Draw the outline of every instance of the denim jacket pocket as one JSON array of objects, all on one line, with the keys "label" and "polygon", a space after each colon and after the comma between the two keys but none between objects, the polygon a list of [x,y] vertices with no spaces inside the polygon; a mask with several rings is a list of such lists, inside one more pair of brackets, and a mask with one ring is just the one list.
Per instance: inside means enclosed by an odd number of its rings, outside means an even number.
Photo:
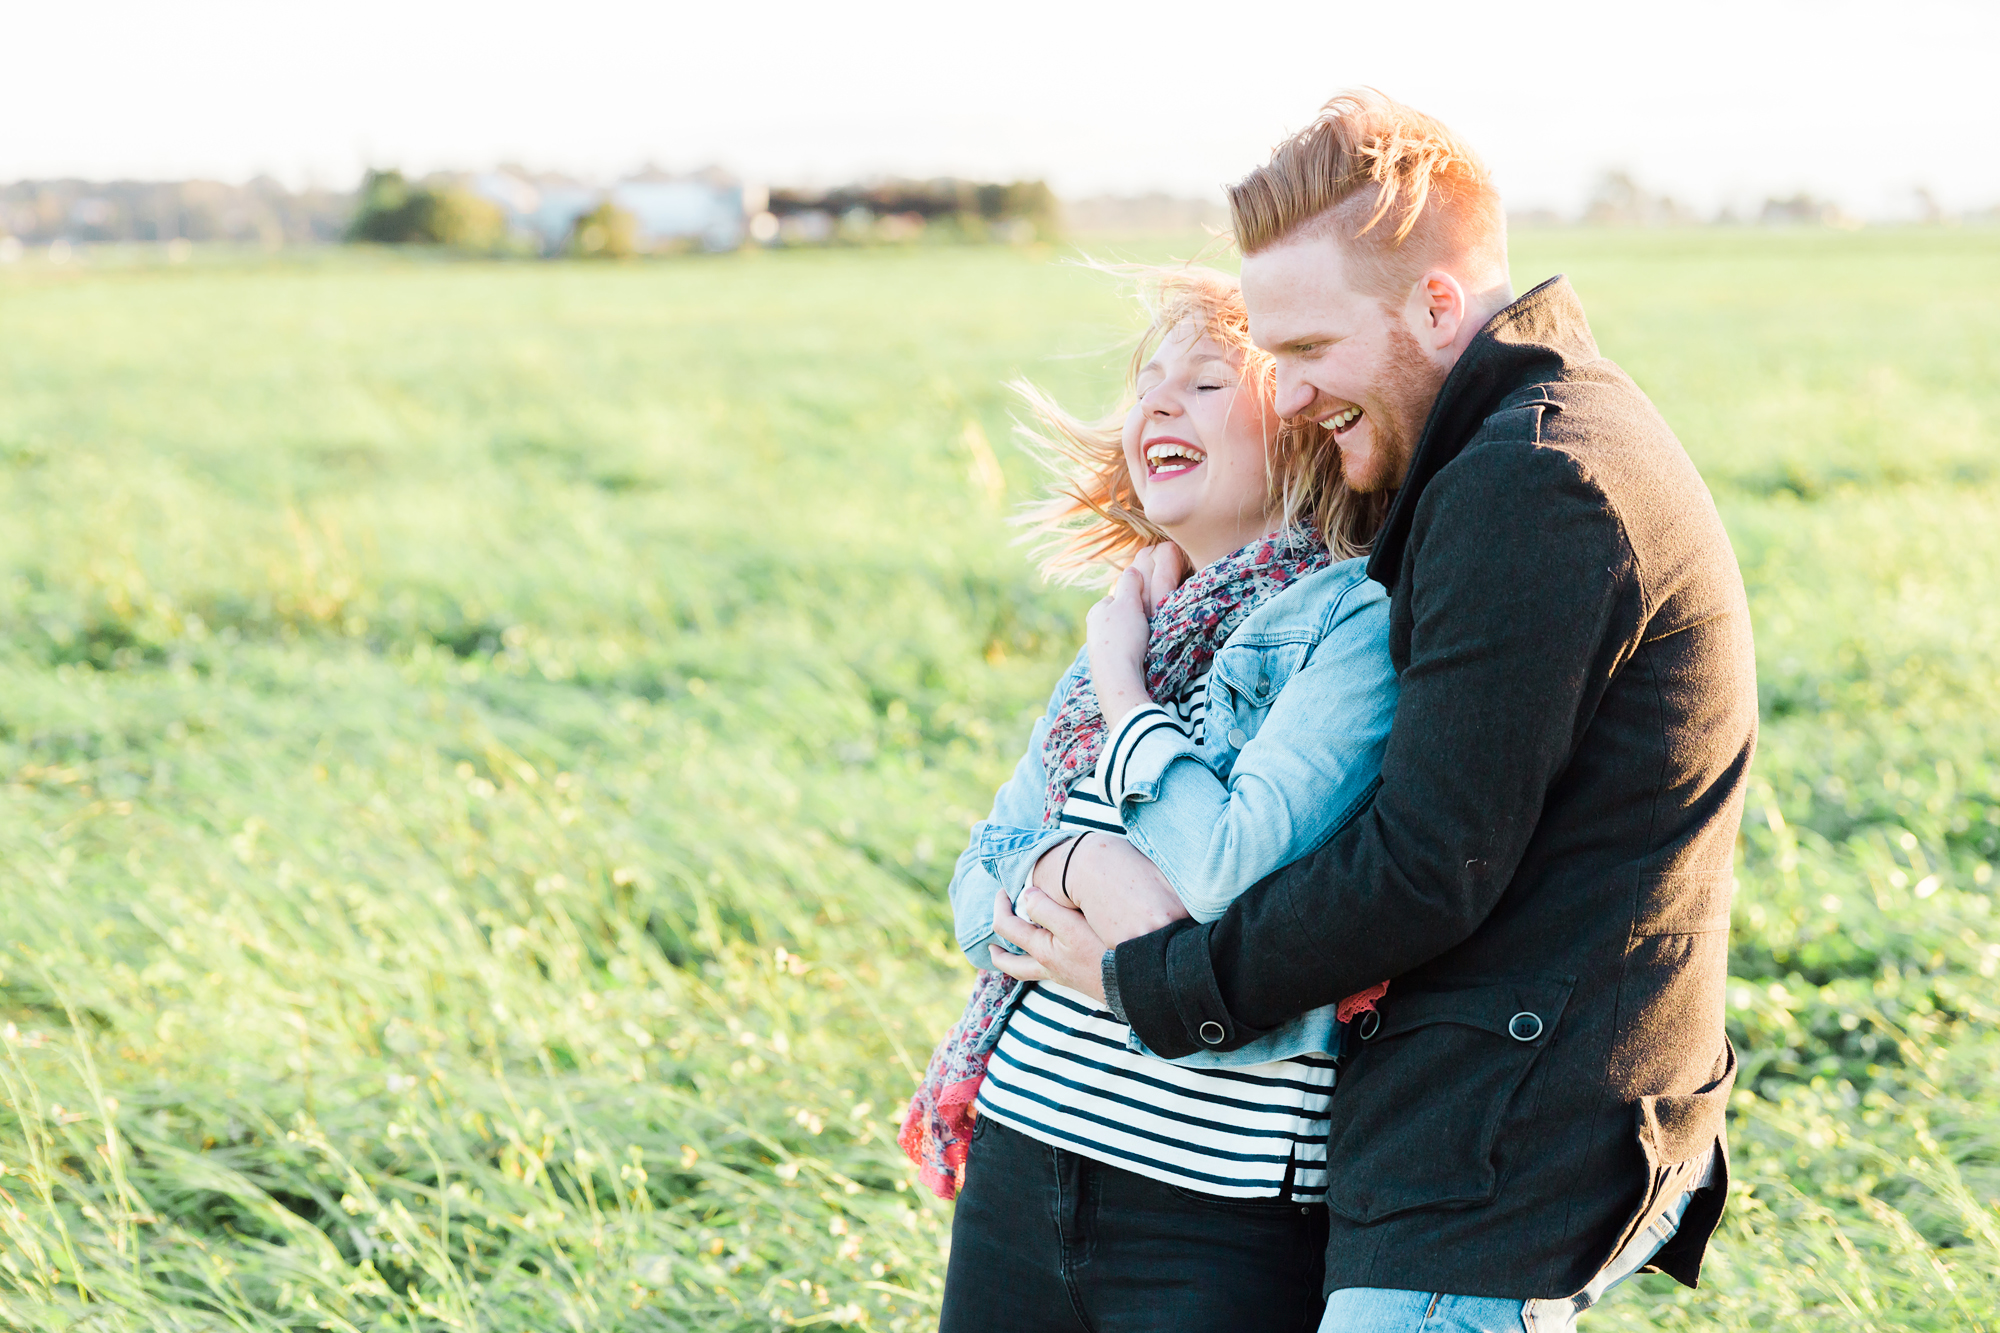
[{"label": "denim jacket pocket", "polygon": [[1226,780],[1237,754],[1256,736],[1279,693],[1311,655],[1311,643],[1286,639],[1232,644],[1216,656],[1210,688],[1204,744],[1212,768]]},{"label": "denim jacket pocket", "polygon": [[1214,658],[1214,679],[1226,688],[1242,706],[1260,714],[1268,709],[1284,686],[1310,656],[1312,644],[1308,641],[1287,637],[1283,639],[1240,642],[1227,645]]}]

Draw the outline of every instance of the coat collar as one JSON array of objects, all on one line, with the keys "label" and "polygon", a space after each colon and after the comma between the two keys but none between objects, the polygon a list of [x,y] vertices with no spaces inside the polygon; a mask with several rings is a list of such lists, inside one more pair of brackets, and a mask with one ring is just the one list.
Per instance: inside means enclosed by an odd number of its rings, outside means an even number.
[{"label": "coat collar", "polygon": [[1440,389],[1413,454],[1409,471],[1376,540],[1368,567],[1369,576],[1393,592],[1421,493],[1433,477],[1462,451],[1479,427],[1507,396],[1530,385],[1560,379],[1566,365],[1598,359],[1599,353],[1580,303],[1566,278],[1559,275],[1540,284],[1492,317],[1466,348]]}]

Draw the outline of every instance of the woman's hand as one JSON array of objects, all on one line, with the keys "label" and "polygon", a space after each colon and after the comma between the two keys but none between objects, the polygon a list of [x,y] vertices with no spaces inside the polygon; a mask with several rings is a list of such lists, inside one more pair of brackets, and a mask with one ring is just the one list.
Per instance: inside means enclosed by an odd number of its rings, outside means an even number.
[{"label": "woman's hand", "polygon": [[1151,635],[1144,577],[1137,562],[1122,572],[1112,590],[1088,611],[1086,622],[1091,678],[1106,725],[1113,728],[1133,709],[1150,702],[1144,683],[1144,655]]},{"label": "woman's hand", "polygon": [[1146,934],[1190,915],[1158,867],[1125,838],[1087,834],[1055,846],[1038,859],[1031,876],[1031,885],[1061,907],[1083,913],[1097,937],[1110,946]]},{"label": "woman's hand", "polygon": [[1112,590],[1087,613],[1087,639],[1092,679],[1106,724],[1113,728],[1134,709],[1151,702],[1145,686],[1144,658],[1150,637],[1150,618],[1161,600],[1180,584],[1186,561],[1175,544],[1165,543],[1143,549],[1118,579]]},{"label": "woman's hand", "polygon": [[1178,545],[1172,542],[1165,542],[1141,549],[1132,566],[1140,570],[1146,585],[1146,608],[1149,619],[1157,611],[1159,606],[1180,584],[1190,571],[1188,559]]},{"label": "woman's hand", "polygon": [[1065,886],[1068,864],[1083,841],[1089,836],[1085,833],[1056,844],[1038,858],[1030,873],[1030,885],[1039,889],[1060,905],[1071,910],[1080,910],[1078,904],[1068,896]]},{"label": "woman's hand", "polygon": [[1110,946],[1147,934],[1191,915],[1155,863],[1125,838],[1101,835],[1087,838],[1070,855],[1060,884],[1076,909],[1081,911],[1098,937]]}]

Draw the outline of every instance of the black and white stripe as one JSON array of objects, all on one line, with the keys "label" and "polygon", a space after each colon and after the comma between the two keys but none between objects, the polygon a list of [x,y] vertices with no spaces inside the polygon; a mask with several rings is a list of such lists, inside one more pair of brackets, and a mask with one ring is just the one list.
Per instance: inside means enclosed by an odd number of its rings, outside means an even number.
[{"label": "black and white stripe", "polygon": [[[1124,798],[1134,758],[1148,748],[1163,749],[1170,753],[1182,752],[1190,736],[1198,747],[1202,742],[1201,734],[1191,731],[1170,711],[1156,704],[1133,710],[1108,737],[1096,770],[1094,787],[1100,798],[1114,805]],[[1166,759],[1159,757],[1140,771],[1156,771],[1163,767]]]},{"label": "black and white stripe", "polygon": [[[996,1047],[978,1098],[980,1111],[1031,1137],[1146,1176],[1200,1192],[1224,1197],[1321,1199],[1325,1194],[1327,1111],[1336,1071],[1330,1057],[1312,1056],[1232,1070],[1192,1069],[1138,1054],[1127,1048],[1128,1028],[1088,997],[1051,982],[1029,985]],[[1106,796],[1099,769],[1078,778],[1060,816],[1063,826],[1124,836],[1117,808]],[[1154,724],[1175,726],[1199,743],[1206,683],[1199,680],[1186,698],[1146,712]]]}]

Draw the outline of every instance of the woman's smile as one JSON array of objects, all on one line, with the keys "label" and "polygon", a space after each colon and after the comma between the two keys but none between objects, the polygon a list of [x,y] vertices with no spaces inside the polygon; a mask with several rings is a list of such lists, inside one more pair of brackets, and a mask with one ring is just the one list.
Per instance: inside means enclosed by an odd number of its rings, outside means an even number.
[{"label": "woman's smile", "polygon": [[1145,443],[1144,454],[1149,481],[1160,481],[1186,476],[1206,462],[1206,453],[1186,440],[1170,436],[1161,436]]}]

